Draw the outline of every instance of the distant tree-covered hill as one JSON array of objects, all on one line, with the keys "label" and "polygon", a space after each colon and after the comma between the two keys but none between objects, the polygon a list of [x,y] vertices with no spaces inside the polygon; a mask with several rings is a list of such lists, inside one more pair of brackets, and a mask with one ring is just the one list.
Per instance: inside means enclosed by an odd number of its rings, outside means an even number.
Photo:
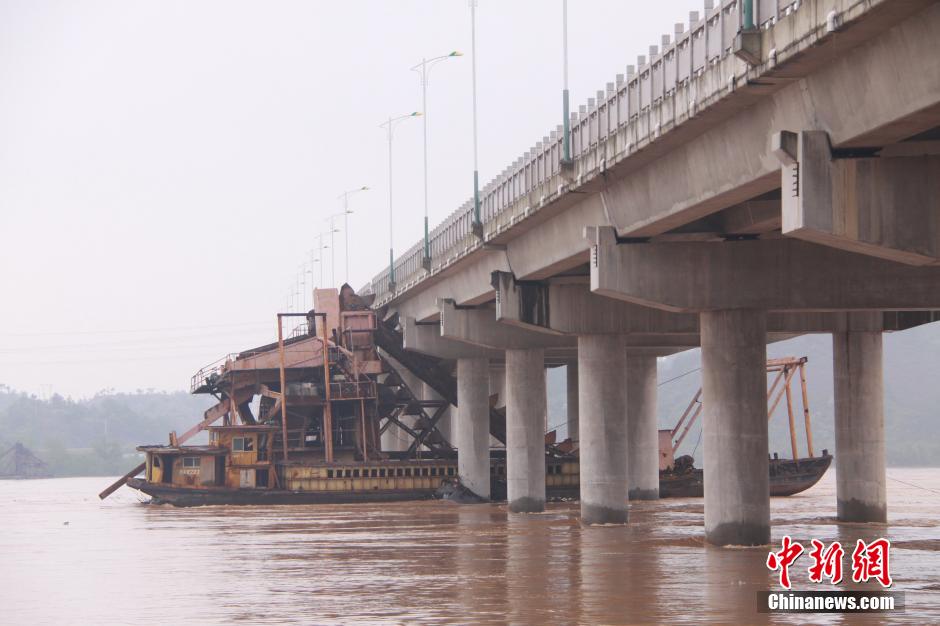
[{"label": "distant tree-covered hill", "polygon": [[56,395],[44,400],[0,385],[0,452],[16,441],[22,442],[50,465],[55,475],[111,475],[124,472],[132,467],[137,457],[134,447],[141,444],[167,442],[169,431],[183,432],[200,420],[203,413],[213,400],[204,396],[195,396],[182,392],[159,392],[151,390],[128,393],[102,392],[89,399],[73,400]]}]

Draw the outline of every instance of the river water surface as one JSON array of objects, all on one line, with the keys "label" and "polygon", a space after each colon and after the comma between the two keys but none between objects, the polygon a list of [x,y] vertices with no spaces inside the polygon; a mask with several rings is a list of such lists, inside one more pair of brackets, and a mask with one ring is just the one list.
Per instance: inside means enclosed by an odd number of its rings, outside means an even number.
[{"label": "river water surface", "polygon": [[[777,546],[785,533],[809,546],[811,537],[854,547],[855,539],[885,536],[892,541],[891,566],[895,589],[906,593],[907,610],[885,617],[850,615],[769,615],[756,613],[758,590],[779,589],[775,575],[764,566],[768,549],[716,549],[703,544],[703,500],[679,499],[635,504],[628,527],[581,527],[576,503],[552,504],[544,515],[508,515],[504,505],[459,505],[436,501],[376,505],[176,508],[141,504],[144,497],[124,487],[103,503],[94,495],[111,481],[102,477],[0,482],[0,622],[4,624],[156,624],[160,625],[381,623],[596,624],[695,623],[940,623],[940,469],[889,469],[889,526],[836,524],[833,470],[816,487],[798,496],[772,499],[773,541]],[[805,556],[791,572],[795,589],[809,588]]]}]

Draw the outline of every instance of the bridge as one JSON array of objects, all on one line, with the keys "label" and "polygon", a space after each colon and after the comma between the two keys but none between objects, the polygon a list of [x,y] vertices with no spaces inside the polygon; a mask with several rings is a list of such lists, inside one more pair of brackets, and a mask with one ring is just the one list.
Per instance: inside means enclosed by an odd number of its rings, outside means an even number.
[{"label": "bridge", "polygon": [[926,0],[720,0],[681,24],[571,116],[569,136],[559,125],[431,232],[428,248],[422,239],[365,287],[389,319],[397,319],[407,349],[457,361],[457,410],[452,426],[462,480],[477,493],[488,494],[489,399],[491,391],[505,392],[508,497],[512,512],[541,511],[545,500],[544,426],[546,364],[568,362],[569,423],[580,448],[581,517],[585,523],[627,523],[629,498],[658,498],[656,357],[697,346],[702,348],[704,413],[705,533],[714,545],[769,543],[766,342],[808,333],[831,333],[834,346],[837,513],[840,521],[886,522],[882,334],[933,321],[940,306],[940,19],[940,3]]}]

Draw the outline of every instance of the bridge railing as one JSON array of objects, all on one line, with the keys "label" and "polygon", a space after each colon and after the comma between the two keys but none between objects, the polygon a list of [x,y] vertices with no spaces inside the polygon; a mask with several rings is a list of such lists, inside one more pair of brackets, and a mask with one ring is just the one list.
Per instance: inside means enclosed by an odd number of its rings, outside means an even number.
[{"label": "bridge railing", "polygon": [[[695,114],[696,110],[734,87],[726,81],[702,80],[707,69],[728,61],[730,70],[720,72],[723,79],[732,79],[736,60],[732,52],[733,42],[742,25],[742,0],[723,0],[718,4],[706,0],[704,13],[691,12],[689,27],[677,23],[673,36],[662,35],[661,46],[650,46],[648,57],[640,55],[636,66],[628,65],[626,75],[620,75],[572,114],[570,119],[571,153],[575,172],[580,178],[600,171],[658,137],[660,133]],[[531,210],[556,197],[565,181],[562,177],[562,126],[558,127],[481,189],[481,217],[485,239],[492,237],[528,216]],[[429,233],[432,270],[437,272],[480,245],[472,232],[473,202],[469,200]],[[394,262],[397,293],[424,279],[422,239]],[[799,9],[801,0],[754,0],[755,23],[762,28],[770,27],[781,17]],[[389,272],[387,267],[360,291],[379,295],[378,302],[389,298]]]}]

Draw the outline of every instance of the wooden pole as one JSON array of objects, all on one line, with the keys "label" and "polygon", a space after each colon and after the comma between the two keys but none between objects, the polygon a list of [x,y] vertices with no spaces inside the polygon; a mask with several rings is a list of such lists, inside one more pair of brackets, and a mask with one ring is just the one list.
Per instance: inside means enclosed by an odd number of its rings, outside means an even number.
[{"label": "wooden pole", "polygon": [[108,487],[99,494],[99,498],[103,500],[109,496],[112,493],[125,484],[129,479],[134,477],[145,469],[146,465],[147,464],[143,463],[133,469]]},{"label": "wooden pole", "polygon": [[671,433],[671,437],[674,437],[679,430],[686,418],[690,413],[698,401],[702,393],[702,389],[700,388],[693,398],[689,405],[674,428]]},{"label": "wooden pole", "polygon": [[279,369],[281,393],[281,407],[282,449],[284,461],[288,460],[287,408],[287,397],[284,348],[282,315],[278,313],[277,318],[278,348],[279,354]]},{"label": "wooden pole", "polygon": [[681,444],[684,439],[701,412],[703,408],[703,404],[699,404],[679,438],[676,442],[673,447],[673,451],[675,452]]},{"label": "wooden pole", "polygon": [[802,401],[806,436],[808,452],[810,458],[814,457],[810,412],[809,413],[807,384],[806,375],[804,369],[806,364],[802,363],[799,366],[800,377],[801,381]]},{"label": "wooden pole", "polygon": [[323,414],[323,418],[325,434],[325,459],[327,463],[333,463],[333,457],[332,415],[331,404],[329,349],[327,330],[327,317],[323,313],[322,322],[322,341],[324,377],[324,384],[325,402]]},{"label": "wooden pole", "polygon": [[770,420],[777,406],[781,400],[783,396],[786,389],[789,389],[790,380],[796,371],[795,368],[788,372],[785,378],[785,387],[778,392],[776,397],[768,411],[768,421]]},{"label": "wooden pole", "polygon": [[791,443],[792,457],[795,462],[798,458],[798,454],[794,416],[793,412],[791,386],[790,385],[791,376],[788,376],[786,380],[785,389],[787,405]]},{"label": "wooden pole", "polygon": [[784,369],[777,370],[768,370],[771,371],[776,371],[778,372],[767,394],[768,401],[769,401],[784,374]]}]

